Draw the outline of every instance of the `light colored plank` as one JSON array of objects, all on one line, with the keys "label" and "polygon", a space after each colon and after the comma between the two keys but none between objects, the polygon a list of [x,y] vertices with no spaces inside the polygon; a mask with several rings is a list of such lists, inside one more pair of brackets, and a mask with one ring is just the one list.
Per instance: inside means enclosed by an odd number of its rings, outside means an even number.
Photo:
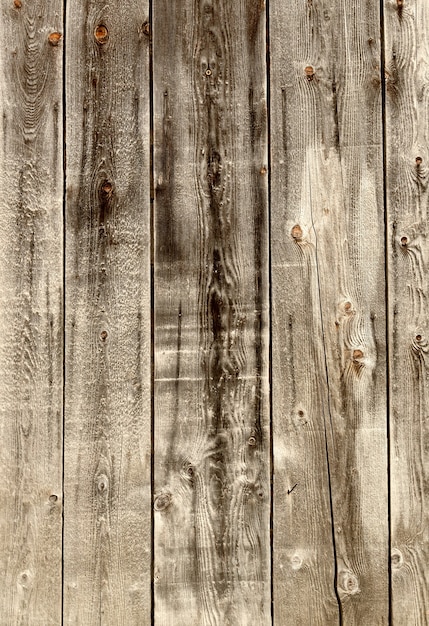
[{"label": "light colored plank", "polygon": [[265,55],[265,10],[262,2],[210,0],[173,3],[162,0],[154,4],[155,218],[155,621],[156,625],[270,625],[270,548],[269,525],[270,499],[269,464],[270,460],[267,358],[268,336],[266,74]]},{"label": "light colored plank", "polygon": [[142,626],[150,623],[150,535],[150,227],[149,110],[149,41],[145,26],[148,16],[148,3],[117,0],[105,5],[72,1],[67,3],[67,208],[66,285],[66,371],[64,594],[64,624]]},{"label": "light colored plank", "polygon": [[389,235],[388,268],[390,329],[391,433],[390,459],[391,465],[392,625],[422,626],[429,624],[429,461],[428,452],[429,432],[428,413],[429,391],[429,369],[428,352],[429,320],[427,301],[429,294],[429,247],[427,239],[429,234],[428,170],[429,156],[428,76],[429,68],[429,4],[408,0],[403,3],[389,2],[385,3],[387,172],[387,202]]},{"label": "light colored plank", "polygon": [[[275,621],[279,624],[339,624],[388,624],[388,537],[387,492],[385,324],[383,178],[380,76],[380,23],[377,4],[327,0],[285,3],[271,0],[272,199],[273,326],[273,378],[275,501],[274,534],[274,593]],[[295,491],[288,495],[286,490],[297,483]]]},{"label": "light colored plank", "polygon": [[63,265],[62,208],[63,187],[62,164],[62,40],[52,34],[62,31],[62,2],[2,2],[0,13],[0,181],[1,186],[0,209],[0,482],[0,623],[5,624],[58,625],[61,621],[62,396],[62,269]]}]

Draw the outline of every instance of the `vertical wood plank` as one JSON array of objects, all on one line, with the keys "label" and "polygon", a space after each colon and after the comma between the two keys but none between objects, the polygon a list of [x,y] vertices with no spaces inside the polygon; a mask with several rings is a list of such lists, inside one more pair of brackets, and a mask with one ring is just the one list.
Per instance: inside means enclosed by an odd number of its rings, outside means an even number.
[{"label": "vertical wood plank", "polygon": [[196,0],[173,2],[161,0],[154,5],[155,252],[155,624],[160,625],[270,624],[270,556],[269,517],[270,508],[267,340],[267,158],[266,111],[265,17],[264,2]]},{"label": "vertical wood plank", "polygon": [[62,3],[56,0],[52,2],[16,0],[2,3],[0,11],[0,179],[0,337],[0,578],[3,584],[0,599],[0,621],[4,624],[58,625],[61,621],[62,398],[62,271],[63,265],[62,208],[63,186],[62,157]]},{"label": "vertical wood plank", "polygon": [[388,556],[385,321],[383,173],[380,73],[380,23],[377,2],[349,3],[342,0],[295,0],[290,3],[271,0],[271,88],[273,325],[274,515],[274,594],[276,624],[388,624]]},{"label": "vertical wood plank", "polygon": [[390,457],[391,479],[391,511],[392,623],[396,626],[407,623],[420,626],[429,624],[429,523],[428,518],[429,494],[429,432],[428,413],[429,391],[429,359],[428,355],[429,319],[427,300],[429,293],[428,269],[429,265],[429,203],[428,199],[429,159],[428,73],[429,69],[429,7],[427,3],[409,0],[405,2],[385,2],[387,197],[389,238],[388,265],[390,332],[391,434]]},{"label": "vertical wood plank", "polygon": [[65,454],[64,624],[142,625],[150,623],[150,536],[150,236],[149,71],[148,2],[113,1],[108,4],[92,1],[84,3],[72,0],[67,5],[67,61],[66,84],[67,106],[66,389]]}]

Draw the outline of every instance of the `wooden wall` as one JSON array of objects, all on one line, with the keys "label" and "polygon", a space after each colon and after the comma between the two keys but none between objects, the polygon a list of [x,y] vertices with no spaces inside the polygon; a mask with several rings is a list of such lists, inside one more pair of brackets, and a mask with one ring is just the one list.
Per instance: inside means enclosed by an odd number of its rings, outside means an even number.
[{"label": "wooden wall", "polygon": [[423,626],[429,624],[429,4],[416,0],[268,0],[135,0],[87,1],[2,0],[0,8],[0,473],[0,626],[45,626]]}]

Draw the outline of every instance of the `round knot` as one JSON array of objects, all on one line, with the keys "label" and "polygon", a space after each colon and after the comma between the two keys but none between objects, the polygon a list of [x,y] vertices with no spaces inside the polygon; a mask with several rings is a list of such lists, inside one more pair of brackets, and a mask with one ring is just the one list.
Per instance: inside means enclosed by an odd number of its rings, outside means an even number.
[{"label": "round knot", "polygon": [[62,36],[61,33],[57,32],[53,32],[48,36],[48,40],[51,45],[53,46],[57,46],[59,43]]},{"label": "round knot", "polygon": [[311,66],[306,66],[304,71],[306,76],[309,81],[313,80],[314,74],[314,68]]},{"label": "round knot", "polygon": [[303,233],[301,228],[299,225],[295,225],[292,229],[291,231],[291,235],[294,240],[299,241],[302,239]]},{"label": "round knot", "polygon": [[339,586],[342,591],[347,594],[352,595],[356,594],[356,593],[360,592],[358,579],[354,573],[348,570],[340,573],[339,580]]},{"label": "round knot", "polygon": [[166,492],[161,494],[156,497],[154,503],[154,507],[155,511],[163,511],[167,509],[171,503],[171,499],[172,497],[170,493]]},{"label": "round knot", "polygon": [[94,32],[94,36],[98,44],[102,45],[106,43],[108,43],[107,42],[109,38],[109,32],[106,26],[102,24],[101,24],[96,27],[96,28]]}]

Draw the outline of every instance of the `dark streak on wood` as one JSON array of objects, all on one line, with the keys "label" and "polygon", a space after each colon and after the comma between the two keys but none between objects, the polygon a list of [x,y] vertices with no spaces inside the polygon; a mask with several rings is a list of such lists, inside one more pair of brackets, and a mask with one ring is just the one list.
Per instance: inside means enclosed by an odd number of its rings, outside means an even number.
[{"label": "dark streak on wood", "polygon": [[[169,222],[175,225],[176,241],[167,255],[157,246],[155,289],[157,296],[155,418],[156,494],[171,493],[171,505],[155,517],[155,618],[169,623],[186,624],[191,616],[197,624],[249,623],[256,618],[260,624],[269,621],[268,552],[269,438],[267,434],[267,339],[267,219],[265,79],[265,58],[262,8],[189,0],[178,14],[161,5],[155,8],[154,38],[156,195],[156,241],[170,239],[163,217],[168,195]],[[169,101],[168,135],[165,130],[164,93],[177,95]],[[174,42],[175,69],[170,69],[171,50],[165,50],[164,41]],[[173,559],[180,553],[180,566],[170,576]],[[177,329],[177,304],[181,300],[182,317]],[[174,155],[175,171],[171,177],[170,155]],[[242,161],[237,156],[242,149],[249,155]],[[179,170],[187,176],[186,187],[181,180]],[[176,245],[183,251],[177,263]],[[173,329],[179,330],[179,337],[173,337]]]}]

